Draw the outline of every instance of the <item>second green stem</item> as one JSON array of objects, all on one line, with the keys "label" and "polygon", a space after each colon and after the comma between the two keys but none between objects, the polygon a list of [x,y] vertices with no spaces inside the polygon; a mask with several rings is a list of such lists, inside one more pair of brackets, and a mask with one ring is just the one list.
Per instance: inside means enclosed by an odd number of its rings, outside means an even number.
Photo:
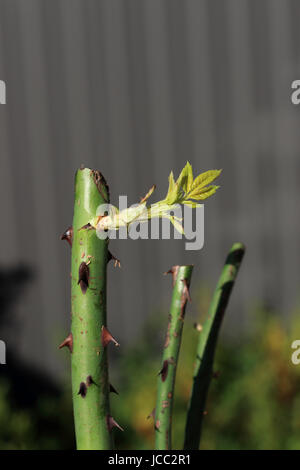
[{"label": "second green stem", "polygon": [[158,380],[157,399],[155,413],[155,448],[161,450],[166,450],[171,449],[171,423],[176,371],[181,341],[184,319],[186,303],[189,298],[189,288],[193,266],[174,266],[171,271],[173,278],[173,292],[169,317],[168,327],[165,341],[162,361],[162,365]]}]

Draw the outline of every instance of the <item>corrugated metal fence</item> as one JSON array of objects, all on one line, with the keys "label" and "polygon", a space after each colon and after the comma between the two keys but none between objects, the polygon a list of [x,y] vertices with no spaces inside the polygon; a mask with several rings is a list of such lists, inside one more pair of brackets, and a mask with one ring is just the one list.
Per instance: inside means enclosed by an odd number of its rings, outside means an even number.
[{"label": "corrugated metal fence", "polygon": [[237,328],[249,326],[248,307],[259,301],[269,302],[285,315],[297,301],[300,275],[298,198],[299,190],[300,109],[290,104],[291,82],[300,77],[300,2],[287,0],[135,0],[0,0],[0,76],[7,84],[7,104],[0,107],[1,268],[3,272],[21,263],[32,270],[33,276],[19,300],[15,318],[17,335],[8,335],[8,349],[17,347],[19,352],[34,364],[54,372],[58,369],[59,360],[53,348],[67,330],[69,323],[69,252],[58,236],[72,222],[73,174],[81,163],[101,170],[110,184],[113,203],[118,203],[118,194],[126,194],[132,204],[155,182],[158,186],[156,198],[165,195],[168,172],[172,169],[177,173],[188,158],[197,171],[213,168],[223,168],[220,193],[206,204],[205,227],[206,237],[204,251],[186,252],[182,241],[114,241],[111,249],[122,259],[122,271],[110,269],[109,306],[111,327],[117,337],[126,342],[138,332],[146,317],[168,302],[170,283],[160,275],[174,263],[193,263],[197,265],[193,282],[194,288],[202,282],[213,287],[227,250],[234,240],[245,241],[248,251],[232,304],[231,321]]}]

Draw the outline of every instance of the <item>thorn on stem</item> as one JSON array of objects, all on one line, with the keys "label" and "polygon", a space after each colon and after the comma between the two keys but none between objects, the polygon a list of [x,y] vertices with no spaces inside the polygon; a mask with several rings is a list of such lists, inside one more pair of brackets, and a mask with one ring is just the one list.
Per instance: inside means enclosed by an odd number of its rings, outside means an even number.
[{"label": "thorn on stem", "polygon": [[106,417],[107,426],[110,433],[114,427],[117,427],[119,430],[124,431],[124,430],[115,420],[112,416],[108,415]]},{"label": "thorn on stem", "polygon": [[168,368],[169,362],[168,360],[164,360],[163,365],[159,373],[157,374],[160,375],[163,383],[166,379],[168,374]]},{"label": "thorn on stem", "polygon": [[115,393],[115,394],[119,395],[118,391],[111,385],[113,384],[109,384],[110,391],[111,393]]},{"label": "thorn on stem", "polygon": [[102,345],[104,348],[111,342],[113,342],[114,343],[116,347],[121,346],[111,334],[107,328],[103,325],[101,329],[101,341]]},{"label": "thorn on stem", "polygon": [[94,381],[91,375],[89,375],[88,377],[87,375],[86,383],[87,387],[90,387],[92,385],[97,385]]},{"label": "thorn on stem", "polygon": [[72,248],[73,234],[73,227],[71,226],[61,235],[60,239],[62,240],[66,240]]},{"label": "thorn on stem", "polygon": [[81,382],[80,385],[78,395],[81,395],[82,398],[85,398],[87,393],[87,385],[83,382]]},{"label": "thorn on stem", "polygon": [[80,286],[82,293],[85,294],[88,288],[89,284],[89,269],[88,265],[84,262],[83,261],[80,265],[79,270],[79,274],[78,283]]},{"label": "thorn on stem", "polygon": [[109,251],[108,254],[108,263],[111,260],[115,261],[114,262],[114,267],[118,267],[121,268],[121,263],[119,259],[117,258]]},{"label": "thorn on stem", "polygon": [[59,346],[59,349],[61,349],[66,346],[66,348],[67,346],[72,354],[73,351],[73,336],[71,332]]}]

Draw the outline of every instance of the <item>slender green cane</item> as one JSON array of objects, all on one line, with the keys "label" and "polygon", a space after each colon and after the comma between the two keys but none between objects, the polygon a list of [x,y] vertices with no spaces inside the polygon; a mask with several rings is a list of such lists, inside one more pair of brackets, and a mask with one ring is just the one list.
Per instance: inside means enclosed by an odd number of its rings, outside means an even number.
[{"label": "slender green cane", "polygon": [[172,411],[175,383],[177,365],[180,348],[185,312],[186,303],[189,298],[189,288],[193,266],[174,266],[171,271],[173,278],[173,291],[167,331],[164,347],[161,370],[158,377],[157,398],[155,413],[155,445],[156,449],[165,450],[171,449],[171,429]]},{"label": "slender green cane", "polygon": [[111,449],[113,445],[111,433],[110,418],[108,368],[106,345],[101,339],[101,333],[106,324],[106,279],[107,263],[109,259],[108,248],[108,240],[102,240],[97,237],[96,231],[86,224],[95,213],[99,205],[109,203],[109,191],[103,176],[97,171],[86,168],[77,171],[75,179],[75,195],[73,227],[71,289],[72,319],[71,333],[68,346],[71,346],[72,382],[72,391],[77,449],[93,450],[104,449]]},{"label": "slender green cane", "polygon": [[222,272],[216,287],[209,309],[207,318],[199,335],[192,391],[188,409],[185,433],[184,448],[187,450],[199,448],[205,404],[209,386],[213,373],[213,361],[218,338],[219,331],[235,280],[246,248],[240,243],[235,243],[229,252]]}]

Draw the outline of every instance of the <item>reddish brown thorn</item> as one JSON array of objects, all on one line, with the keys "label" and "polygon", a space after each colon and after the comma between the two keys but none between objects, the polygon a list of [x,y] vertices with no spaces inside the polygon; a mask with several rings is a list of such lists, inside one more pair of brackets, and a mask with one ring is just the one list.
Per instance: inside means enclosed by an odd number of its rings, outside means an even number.
[{"label": "reddish brown thorn", "polygon": [[78,395],[81,395],[82,398],[86,398],[85,397],[87,393],[87,385],[83,382],[81,382],[80,385]]},{"label": "reddish brown thorn", "polygon": [[167,331],[165,339],[164,348],[167,348],[169,346],[170,340],[170,336],[171,320],[172,319],[171,315],[169,315],[168,320],[168,324]]},{"label": "reddish brown thorn", "polygon": [[89,375],[88,377],[87,375],[86,383],[87,387],[89,387],[94,384],[95,385],[97,385],[94,381],[91,375]]},{"label": "reddish brown thorn", "polygon": [[111,334],[107,328],[103,325],[101,329],[101,339],[102,345],[104,348],[111,342],[112,342],[116,345],[114,346],[120,346],[118,342],[116,340]]},{"label": "reddish brown thorn", "polygon": [[84,262],[83,261],[80,265],[79,270],[79,274],[78,283],[80,286],[82,293],[85,294],[88,288],[89,284],[89,269],[88,265]]},{"label": "reddish brown thorn", "polygon": [[72,248],[73,234],[73,227],[71,226],[60,236],[61,240],[66,240]]},{"label": "reddish brown thorn", "polygon": [[158,375],[161,375],[162,382],[164,382],[166,380],[168,372],[168,368],[169,362],[168,360],[164,360],[163,365]]},{"label": "reddish brown thorn", "polygon": [[158,431],[160,427],[160,420],[156,420],[154,428],[156,428],[154,429]]},{"label": "reddish brown thorn", "polygon": [[73,336],[71,332],[66,339],[59,345],[59,349],[61,349],[66,346],[67,346],[72,354],[73,350]]},{"label": "reddish brown thorn", "polygon": [[116,422],[112,416],[108,415],[106,417],[107,426],[110,433],[114,427],[116,427],[122,431],[124,431],[124,429]]},{"label": "reddish brown thorn", "polygon": [[164,275],[171,274],[172,274],[172,278],[173,286],[174,287],[176,281],[179,268],[178,264],[177,266],[173,266],[170,270],[164,273]]},{"label": "reddish brown thorn", "polygon": [[119,395],[118,391],[110,384],[109,385],[110,391],[111,393],[115,393],[115,394]]},{"label": "reddish brown thorn", "polygon": [[155,416],[156,408],[153,408],[153,409],[149,415],[148,414],[147,419],[153,418],[154,420],[155,418]]},{"label": "reddish brown thorn", "polygon": [[118,267],[121,268],[121,263],[119,259],[117,259],[109,250],[108,255],[108,262],[112,260],[114,261],[114,267]]}]

